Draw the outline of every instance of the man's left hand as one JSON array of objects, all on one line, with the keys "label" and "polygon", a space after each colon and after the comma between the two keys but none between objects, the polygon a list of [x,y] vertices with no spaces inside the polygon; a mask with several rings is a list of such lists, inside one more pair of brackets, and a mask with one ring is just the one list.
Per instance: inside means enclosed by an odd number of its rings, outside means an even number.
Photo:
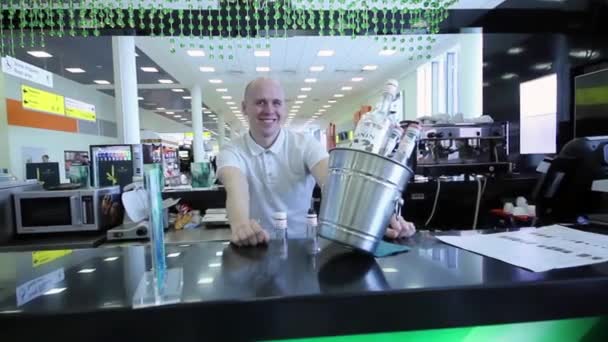
[{"label": "man's left hand", "polygon": [[392,239],[396,239],[400,238],[409,237],[415,234],[416,230],[415,225],[411,222],[406,221],[400,216],[393,214],[390,221],[390,227],[386,230],[385,236]]}]

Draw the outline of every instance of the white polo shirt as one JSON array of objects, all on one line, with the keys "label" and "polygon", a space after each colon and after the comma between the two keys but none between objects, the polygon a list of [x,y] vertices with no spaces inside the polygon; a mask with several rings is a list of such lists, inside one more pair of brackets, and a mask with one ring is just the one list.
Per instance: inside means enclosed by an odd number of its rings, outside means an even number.
[{"label": "white polo shirt", "polygon": [[217,158],[217,172],[223,167],[230,166],[240,169],[247,178],[250,196],[250,218],[259,220],[262,227],[267,230],[272,228],[272,213],[280,211],[286,212],[288,219],[288,237],[305,237],[306,214],[310,207],[315,181],[311,173],[312,168],[320,161],[329,156],[317,140],[309,135],[290,131],[286,129],[281,129],[278,138],[270,148],[265,149],[256,143],[248,133],[224,145]]}]

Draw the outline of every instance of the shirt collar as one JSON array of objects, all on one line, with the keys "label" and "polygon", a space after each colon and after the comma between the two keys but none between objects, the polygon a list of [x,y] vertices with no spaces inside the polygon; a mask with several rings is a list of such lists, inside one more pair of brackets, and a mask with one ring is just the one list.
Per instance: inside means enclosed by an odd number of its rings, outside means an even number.
[{"label": "shirt collar", "polygon": [[277,138],[273,144],[267,150],[255,142],[251,136],[250,132],[246,133],[246,140],[250,151],[254,156],[258,156],[266,151],[270,151],[275,154],[279,153],[283,144],[284,138],[284,131],[285,130],[281,129]]}]

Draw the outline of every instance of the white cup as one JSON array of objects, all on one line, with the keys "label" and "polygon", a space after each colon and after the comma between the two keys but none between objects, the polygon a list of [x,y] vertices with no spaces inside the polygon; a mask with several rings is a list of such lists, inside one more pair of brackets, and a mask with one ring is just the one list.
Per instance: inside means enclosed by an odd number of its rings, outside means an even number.
[{"label": "white cup", "polygon": [[527,203],[527,199],[524,197],[522,196],[518,196],[516,200],[516,206],[519,207],[526,207]]},{"label": "white cup", "polygon": [[514,207],[513,203],[509,202],[506,202],[503,207],[503,211],[508,214],[512,214],[514,209]]}]

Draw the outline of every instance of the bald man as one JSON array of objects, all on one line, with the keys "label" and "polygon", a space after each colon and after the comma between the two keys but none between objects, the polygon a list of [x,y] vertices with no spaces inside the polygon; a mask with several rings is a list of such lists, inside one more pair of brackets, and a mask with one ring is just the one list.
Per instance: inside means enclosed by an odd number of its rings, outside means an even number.
[{"label": "bald man", "polygon": [[[297,238],[305,236],[305,222],[315,182],[322,187],[328,177],[328,155],[317,140],[306,134],[293,132],[281,127],[287,112],[284,90],[278,81],[267,78],[258,78],[247,85],[242,103],[242,110],[249,122],[249,132],[223,147],[217,159],[218,177],[224,186],[227,194],[226,206],[232,233],[232,242],[239,246],[256,245],[267,242],[269,237],[264,228],[268,229],[272,228],[272,214],[279,211],[286,212],[288,220],[288,236]],[[387,233],[388,237],[395,238],[412,235],[415,231],[413,224],[406,222],[400,217],[393,217]]]}]

